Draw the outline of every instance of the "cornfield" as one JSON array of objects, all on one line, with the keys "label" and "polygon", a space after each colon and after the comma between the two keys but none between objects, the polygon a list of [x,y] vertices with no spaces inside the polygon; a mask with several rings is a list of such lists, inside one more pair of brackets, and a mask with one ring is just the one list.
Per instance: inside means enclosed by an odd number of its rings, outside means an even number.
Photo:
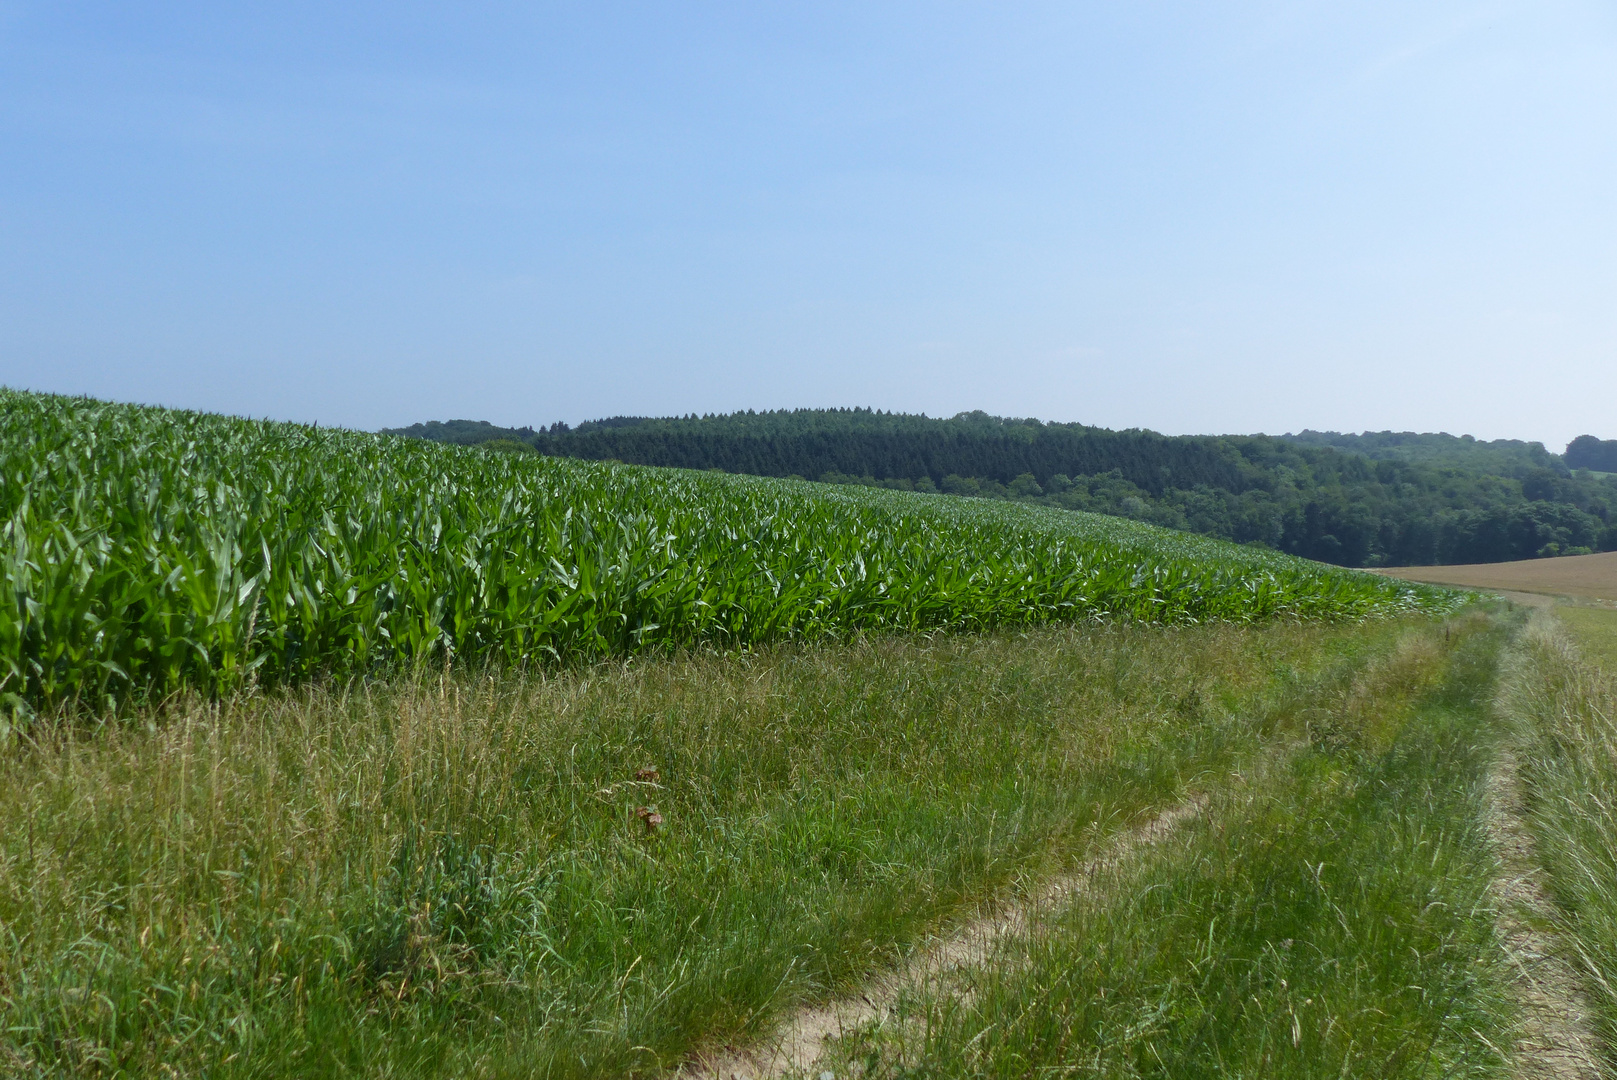
[{"label": "cornfield", "polygon": [[731,648],[777,639],[882,629],[975,628],[1098,618],[1161,622],[1367,616],[1450,606],[1451,594],[1124,521],[1033,506],[504,454],[345,431],[0,390],[0,552],[7,589],[0,610],[0,697],[13,713],[63,707],[106,709],[187,689],[209,694],[321,675],[358,675],[435,661],[518,665],[700,644]]}]

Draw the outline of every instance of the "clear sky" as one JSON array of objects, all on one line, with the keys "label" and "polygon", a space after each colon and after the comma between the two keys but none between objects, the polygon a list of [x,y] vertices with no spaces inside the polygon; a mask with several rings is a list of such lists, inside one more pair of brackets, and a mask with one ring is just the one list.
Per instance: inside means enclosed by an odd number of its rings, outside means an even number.
[{"label": "clear sky", "polygon": [[945,416],[964,409],[1180,433],[1392,428],[1540,439],[1557,450],[1576,433],[1617,437],[1617,5],[1573,0],[1474,2],[707,3],[280,2],[273,4],[0,0],[0,381],[7,385],[367,428],[454,416],[536,424],[605,416],[853,404]]}]

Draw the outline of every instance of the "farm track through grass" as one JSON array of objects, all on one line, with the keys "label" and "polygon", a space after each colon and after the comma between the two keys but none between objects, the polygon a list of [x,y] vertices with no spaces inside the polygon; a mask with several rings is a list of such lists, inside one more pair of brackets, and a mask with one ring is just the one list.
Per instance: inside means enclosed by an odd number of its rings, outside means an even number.
[{"label": "farm track through grass", "polygon": [[1029,931],[1036,923],[1081,898],[1092,896],[1109,885],[1118,868],[1141,850],[1164,840],[1180,826],[1206,809],[1207,797],[1199,792],[1110,837],[1084,864],[1039,885],[1032,897],[989,906],[987,912],[949,930],[948,935],[923,943],[898,966],[828,1003],[803,1006],[785,1018],[781,1026],[751,1046],[700,1055],[680,1070],[678,1076],[702,1080],[763,1080],[812,1072],[840,1039],[888,1022],[901,1000],[936,986],[950,987],[964,971],[1003,959],[998,950],[1006,938]]},{"label": "farm track through grass", "polygon": [[[542,674],[352,684],[173,706],[150,723],[39,725],[0,765],[0,1070],[27,1076],[484,1077],[660,1075],[701,1049],[756,1039],[789,1009],[858,985],[987,900],[1019,893],[1082,861],[1120,829],[1234,769],[1354,687],[1354,673],[1384,663],[1411,622],[1071,628],[778,647],[738,656],[697,655]],[[649,837],[636,809],[656,808],[665,824]]]},{"label": "farm track through grass", "polygon": [[[1562,953],[1594,1006],[1593,1024],[1605,1050],[1601,1064],[1609,1076],[1617,1073],[1617,959],[1617,664],[1608,665],[1598,636],[1588,654],[1576,646],[1556,619],[1543,612],[1534,614],[1504,677],[1498,709],[1516,731],[1518,769],[1525,810],[1553,910],[1547,929],[1559,935]],[[1576,628],[1604,634],[1603,623]]]},{"label": "farm track through grass", "polygon": [[1504,1077],[1516,1014],[1489,889],[1495,863],[1485,820],[1494,662],[1508,628],[1478,617],[1455,627],[1412,633],[1398,651],[1367,667],[1343,695],[1302,717],[1303,746],[1215,793],[1209,810],[1048,923],[1006,945],[992,962],[908,997],[885,1022],[846,1036],[821,1067],[871,1077],[951,1076],[1218,1077]]},{"label": "farm track through grass", "polygon": [[406,674],[422,665],[518,668],[696,646],[743,648],[773,641],[940,628],[968,630],[1106,619],[1157,623],[1358,617],[1450,608],[1458,601],[1446,592],[1111,518],[1035,506],[512,455],[341,431],[0,391],[0,729],[37,711],[103,714],[191,690],[211,695],[323,676]]},{"label": "farm track through grass", "polygon": [[1603,1074],[1600,1044],[1595,1034],[1590,999],[1557,931],[1560,913],[1550,898],[1530,828],[1515,750],[1508,745],[1501,748],[1489,777],[1489,828],[1501,867],[1495,882],[1498,929],[1511,973],[1511,989],[1521,1011],[1521,1024],[1512,1050],[1515,1080],[1601,1080]]}]

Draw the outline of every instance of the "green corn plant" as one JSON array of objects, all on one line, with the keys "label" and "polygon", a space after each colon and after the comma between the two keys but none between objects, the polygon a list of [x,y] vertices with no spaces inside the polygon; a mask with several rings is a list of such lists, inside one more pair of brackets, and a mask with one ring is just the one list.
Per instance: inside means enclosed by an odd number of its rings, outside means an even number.
[{"label": "green corn plant", "polygon": [[1112,518],[1018,504],[503,454],[351,432],[0,390],[0,555],[8,591],[0,608],[0,699],[15,708],[110,708],[187,689],[207,694],[452,658],[477,663],[544,663],[704,644],[733,649],[776,639],[886,630],[972,629],[1098,619],[1167,623],[1304,618],[1358,618],[1451,607],[1449,593]]}]

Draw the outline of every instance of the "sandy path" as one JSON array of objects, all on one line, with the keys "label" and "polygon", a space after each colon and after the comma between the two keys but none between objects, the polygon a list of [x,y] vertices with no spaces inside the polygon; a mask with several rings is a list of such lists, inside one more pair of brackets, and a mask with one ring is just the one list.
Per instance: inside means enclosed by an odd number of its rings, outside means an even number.
[{"label": "sandy path", "polygon": [[1501,865],[1501,875],[1493,884],[1500,911],[1497,925],[1507,953],[1516,972],[1512,987],[1523,1009],[1523,1026],[1513,1050],[1515,1075],[1523,1080],[1599,1080],[1606,1075],[1599,1063],[1599,1044],[1590,1023],[1591,1009],[1574,969],[1559,952],[1555,934],[1543,928],[1551,925],[1555,910],[1544,888],[1526,822],[1515,757],[1506,748],[1486,782],[1489,806],[1487,827]]},{"label": "sandy path", "polygon": [[898,970],[873,980],[859,993],[824,1005],[800,1009],[789,1017],[762,1043],[746,1050],[732,1050],[690,1062],[677,1076],[706,1080],[757,1080],[806,1073],[839,1034],[887,1018],[902,991],[917,989],[958,969],[982,965],[990,958],[999,940],[1025,932],[1038,917],[1057,911],[1088,891],[1097,875],[1114,868],[1136,850],[1159,842],[1206,807],[1206,797],[1197,797],[1163,811],[1113,838],[1105,850],[1072,872],[1051,880],[1037,894],[958,927],[951,936],[922,949]]}]

